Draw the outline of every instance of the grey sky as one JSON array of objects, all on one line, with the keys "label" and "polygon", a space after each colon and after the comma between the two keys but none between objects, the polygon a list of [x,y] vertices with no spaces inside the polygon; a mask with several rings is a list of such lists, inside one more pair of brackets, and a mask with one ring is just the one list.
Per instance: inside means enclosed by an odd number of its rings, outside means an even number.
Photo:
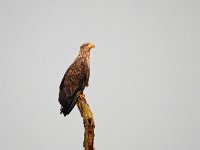
[{"label": "grey sky", "polygon": [[95,143],[96,149],[131,150],[200,150],[200,126],[200,91],[200,59],[200,1],[172,0],[165,1],[161,0],[148,1],[134,0],[125,1],[86,0],[82,1],[68,0],[56,1],[48,0],[20,0],[16,1],[12,0],[0,0],[0,52],[0,88],[1,92],[0,113],[0,149],[5,150],[51,150],[82,149],[83,135],[82,119],[76,107],[69,116],[65,118],[59,114],[60,106],[58,102],[58,87],[67,68],[73,61],[77,55],[81,44],[87,41],[95,42],[96,48],[91,51],[91,74],[89,86],[85,91],[87,99],[94,114],[96,123],[95,135]]}]

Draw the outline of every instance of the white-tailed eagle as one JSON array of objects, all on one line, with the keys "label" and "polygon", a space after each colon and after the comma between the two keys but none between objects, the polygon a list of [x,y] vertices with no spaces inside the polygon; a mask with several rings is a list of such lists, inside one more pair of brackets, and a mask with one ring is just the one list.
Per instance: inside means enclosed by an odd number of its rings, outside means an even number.
[{"label": "white-tailed eagle", "polygon": [[96,46],[88,41],[87,43],[85,43],[80,47],[80,51],[79,54],[75,60],[70,66],[67,70],[63,78],[59,87],[59,99],[58,97],[59,102],[61,105],[60,113],[62,114],[63,112],[64,116],[65,116],[69,114],[72,110],[76,104],[77,100],[77,96],[80,96],[77,94],[83,94],[84,89],[88,86],[89,79],[90,73],[90,50]]}]

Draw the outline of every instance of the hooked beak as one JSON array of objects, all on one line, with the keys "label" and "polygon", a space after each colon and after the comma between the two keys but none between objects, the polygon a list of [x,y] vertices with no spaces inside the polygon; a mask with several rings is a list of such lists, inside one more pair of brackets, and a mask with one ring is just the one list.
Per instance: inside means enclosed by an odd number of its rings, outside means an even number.
[{"label": "hooked beak", "polygon": [[91,43],[87,46],[91,49],[91,48],[95,48],[95,45]]}]

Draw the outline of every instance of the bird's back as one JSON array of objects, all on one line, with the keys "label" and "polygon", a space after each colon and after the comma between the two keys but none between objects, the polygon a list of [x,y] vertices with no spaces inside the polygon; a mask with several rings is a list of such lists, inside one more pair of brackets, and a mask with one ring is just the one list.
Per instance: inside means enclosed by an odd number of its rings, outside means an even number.
[{"label": "bird's back", "polygon": [[70,64],[70,66],[66,72],[61,82],[60,86],[59,99],[58,99],[62,107],[61,108],[61,113],[65,114],[64,115],[65,117],[68,113],[69,114],[76,104],[77,99],[76,96],[79,91],[83,92],[84,88],[88,85],[89,76],[90,72],[86,57],[77,57],[77,58],[71,66]]}]

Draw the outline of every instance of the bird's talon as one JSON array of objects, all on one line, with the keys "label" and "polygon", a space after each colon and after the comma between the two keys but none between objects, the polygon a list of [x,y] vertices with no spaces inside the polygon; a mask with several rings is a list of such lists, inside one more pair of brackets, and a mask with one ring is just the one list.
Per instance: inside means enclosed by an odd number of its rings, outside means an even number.
[{"label": "bird's talon", "polygon": [[81,94],[78,96],[82,99],[85,99],[85,95]]}]

